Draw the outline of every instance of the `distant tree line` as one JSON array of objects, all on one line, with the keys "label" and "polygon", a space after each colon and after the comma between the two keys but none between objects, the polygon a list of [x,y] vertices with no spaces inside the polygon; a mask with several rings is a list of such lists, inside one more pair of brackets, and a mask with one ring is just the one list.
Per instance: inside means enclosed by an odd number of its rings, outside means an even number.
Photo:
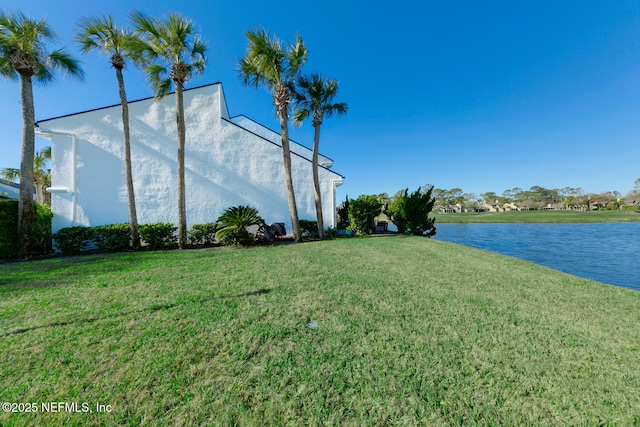
[{"label": "distant tree line", "polygon": [[[478,194],[465,192],[460,188],[445,189],[439,188],[433,188],[433,194],[436,206],[461,206],[469,209],[478,208],[485,204],[496,204],[500,205],[513,204],[533,209],[538,209],[550,205],[560,205],[566,209],[573,207],[584,206],[588,208],[595,204],[612,209],[620,208],[628,202],[632,202],[640,197],[640,177],[634,181],[634,189],[625,194],[615,191],[610,191],[599,193],[587,193],[581,188],[566,187],[562,188],[549,189],[539,186],[533,186],[526,190],[516,187],[505,190],[500,194],[493,192],[487,192]],[[429,183],[424,187],[430,187]]]}]

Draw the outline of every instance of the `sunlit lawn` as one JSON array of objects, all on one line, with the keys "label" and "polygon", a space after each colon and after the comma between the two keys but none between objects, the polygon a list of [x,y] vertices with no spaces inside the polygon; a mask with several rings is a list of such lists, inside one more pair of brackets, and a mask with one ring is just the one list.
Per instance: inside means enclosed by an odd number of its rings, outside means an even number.
[{"label": "sunlit lawn", "polygon": [[[243,250],[210,250],[85,256],[0,265],[0,402],[52,402],[87,402],[94,413],[0,413],[1,425],[334,425],[639,425],[640,413],[640,292],[604,285],[517,260],[434,240],[399,236],[339,240]],[[95,403],[112,406],[112,412],[95,413]],[[306,328],[310,321],[317,322],[318,328]]]}]

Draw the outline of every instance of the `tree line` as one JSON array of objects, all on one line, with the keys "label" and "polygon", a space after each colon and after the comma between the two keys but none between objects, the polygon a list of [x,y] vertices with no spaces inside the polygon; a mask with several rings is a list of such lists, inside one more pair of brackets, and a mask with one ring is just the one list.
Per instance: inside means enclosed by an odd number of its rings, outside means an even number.
[{"label": "tree line", "polygon": [[[132,173],[128,105],[123,72],[128,61],[144,72],[157,99],[162,98],[174,90],[176,106],[176,122],[178,138],[177,162],[178,224],[178,247],[183,250],[187,241],[184,163],[186,132],[183,93],[184,85],[193,75],[202,74],[207,64],[206,53],[208,48],[192,21],[174,12],[162,20],[136,11],[130,14],[131,28],[117,26],[109,15],[84,18],[79,21],[75,40],[83,53],[97,52],[107,56],[109,65],[115,70],[122,112],[125,178],[128,200],[128,213],[132,248],[138,248],[140,243]],[[288,125],[291,115],[296,126],[311,117],[314,133],[312,161],[318,231],[321,238],[324,232],[318,170],[318,151],[321,126],[325,117],[347,113],[347,104],[333,102],[339,87],[338,80],[324,78],[318,73],[302,74],[302,67],[306,63],[308,52],[301,37],[296,35],[294,44],[285,42],[260,27],[246,32],[248,43],[245,55],[236,64],[239,78],[246,86],[265,87],[271,94],[279,117],[282,141],[283,162],[290,215],[296,242],[302,241],[292,178],[288,131]],[[45,20],[32,19],[19,12],[12,13],[0,11],[0,74],[10,80],[19,80],[23,130],[20,169],[12,171],[13,178],[20,177],[18,212],[19,257],[29,255],[34,217],[32,194],[37,178],[34,171],[35,117],[32,87],[33,83],[49,83],[60,73],[83,81],[84,73],[78,61],[62,49],[51,50],[49,46],[57,37]]]},{"label": "tree line", "polygon": [[[471,207],[476,207],[485,203],[502,205],[509,204],[514,204],[537,208],[549,205],[563,205],[564,209],[573,206],[584,206],[594,203],[600,203],[619,207],[627,202],[635,201],[640,195],[640,177],[634,181],[634,189],[625,194],[615,191],[610,191],[598,193],[589,193],[580,188],[569,187],[550,189],[539,186],[533,186],[526,190],[517,187],[505,190],[500,194],[493,192],[477,193],[466,193],[460,188],[444,189],[435,187],[433,194],[436,200],[436,206],[453,206],[457,205]],[[429,183],[424,187],[430,187]]]}]

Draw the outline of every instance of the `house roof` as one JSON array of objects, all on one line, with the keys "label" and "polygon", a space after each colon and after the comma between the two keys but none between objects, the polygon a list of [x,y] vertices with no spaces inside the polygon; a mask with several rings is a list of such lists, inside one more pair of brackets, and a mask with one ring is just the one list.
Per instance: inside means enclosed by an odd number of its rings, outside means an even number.
[{"label": "house roof", "polygon": [[19,189],[20,187],[20,185],[19,184],[12,181],[7,180],[2,178],[0,178],[0,184],[1,184]]},{"label": "house roof", "polygon": [[[46,122],[63,118],[70,117],[91,112],[98,111],[120,106],[120,102],[116,104],[114,104],[102,107],[91,109],[69,114],[63,115],[41,120],[36,120],[36,125],[40,123]],[[184,88],[184,92],[200,89],[206,87],[218,85],[222,86],[222,82],[218,82],[185,89]],[[131,104],[139,102],[147,101],[156,98],[152,96],[131,101],[129,99],[128,104]],[[175,92],[169,92],[167,96],[175,94]],[[226,97],[225,99],[225,108],[226,106]]]},{"label": "house roof", "polygon": [[[237,124],[246,129],[244,125],[242,124],[240,119],[245,119],[257,125],[261,128],[274,136],[280,136],[280,133],[275,131],[268,127],[261,124],[247,116],[243,114],[240,114],[229,118],[229,120],[236,124]],[[333,160],[319,153],[319,163],[322,164],[324,163],[326,167],[331,167]],[[297,142],[292,139],[289,139],[290,143],[291,143],[295,146],[301,147],[304,151],[311,152],[313,150]],[[280,146],[280,144],[275,140],[266,135],[263,134],[262,137],[270,140]],[[308,158],[301,153],[298,153],[306,158]],[[251,132],[255,134],[255,132],[251,130],[247,129]],[[294,146],[294,149],[291,151],[296,151]]]}]

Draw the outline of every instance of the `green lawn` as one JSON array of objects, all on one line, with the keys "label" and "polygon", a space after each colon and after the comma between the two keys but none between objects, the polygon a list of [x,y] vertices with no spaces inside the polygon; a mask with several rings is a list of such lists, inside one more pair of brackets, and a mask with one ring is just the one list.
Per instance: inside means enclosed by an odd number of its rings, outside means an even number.
[{"label": "green lawn", "polygon": [[[39,413],[0,413],[0,425],[170,425],[174,426],[251,425],[514,425],[640,425],[640,292],[596,283],[522,261],[440,241],[414,237],[394,236],[337,240],[243,250],[203,250],[94,255],[0,265],[0,402],[36,402]],[[94,413],[41,413],[41,402],[86,402]],[[112,412],[95,413],[95,403],[112,406]],[[305,327],[310,320],[319,323],[315,330]]]},{"label": "green lawn", "polygon": [[551,210],[549,211],[520,211],[449,214],[433,213],[432,215],[436,217],[436,228],[438,223],[585,223],[608,222],[640,222],[640,213],[635,211],[596,211],[586,212],[559,210]]}]

